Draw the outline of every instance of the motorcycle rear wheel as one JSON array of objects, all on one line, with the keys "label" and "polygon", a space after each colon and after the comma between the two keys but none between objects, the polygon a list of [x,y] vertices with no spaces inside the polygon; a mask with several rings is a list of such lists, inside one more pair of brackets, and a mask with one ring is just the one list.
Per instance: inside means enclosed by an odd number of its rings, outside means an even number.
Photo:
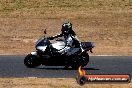
[{"label": "motorcycle rear wheel", "polygon": [[74,61],[73,62],[71,66],[73,70],[74,68],[76,71],[79,67],[80,66],[84,67],[85,66],[88,64],[89,60],[89,55],[87,53],[85,54],[80,57],[79,57]]}]

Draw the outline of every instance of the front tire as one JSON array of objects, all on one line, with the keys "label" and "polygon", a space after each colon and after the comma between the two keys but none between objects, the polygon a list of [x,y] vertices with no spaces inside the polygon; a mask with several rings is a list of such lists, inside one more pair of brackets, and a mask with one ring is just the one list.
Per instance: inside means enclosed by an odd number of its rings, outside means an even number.
[{"label": "front tire", "polygon": [[25,57],[24,62],[25,66],[29,68],[34,68],[40,65],[40,62],[37,56],[35,55],[29,54]]}]

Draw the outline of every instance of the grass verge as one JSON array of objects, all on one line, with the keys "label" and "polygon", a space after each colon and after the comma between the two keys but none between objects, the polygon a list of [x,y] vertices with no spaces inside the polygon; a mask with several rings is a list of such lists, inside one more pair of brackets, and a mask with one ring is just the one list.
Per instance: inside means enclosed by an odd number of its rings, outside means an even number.
[{"label": "grass verge", "polygon": [[0,78],[0,88],[83,88],[81,87],[86,88],[131,88],[132,86],[132,82],[130,83],[123,83],[121,84],[122,83],[114,84],[109,83],[107,84],[86,84],[82,86],[79,85],[74,78],[49,78],[51,79],[47,78]]}]

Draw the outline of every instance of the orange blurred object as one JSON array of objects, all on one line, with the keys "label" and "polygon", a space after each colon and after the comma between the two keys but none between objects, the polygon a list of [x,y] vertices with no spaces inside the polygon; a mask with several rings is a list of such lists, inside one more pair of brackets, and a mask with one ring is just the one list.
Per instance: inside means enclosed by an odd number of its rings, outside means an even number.
[{"label": "orange blurred object", "polygon": [[82,69],[81,65],[78,70],[80,76],[84,76],[86,73],[84,69]]}]

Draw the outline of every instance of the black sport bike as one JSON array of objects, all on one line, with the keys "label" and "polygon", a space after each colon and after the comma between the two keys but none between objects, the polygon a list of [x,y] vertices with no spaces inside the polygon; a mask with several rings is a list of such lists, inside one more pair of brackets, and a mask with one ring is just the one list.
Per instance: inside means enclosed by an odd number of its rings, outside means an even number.
[{"label": "black sport bike", "polygon": [[[48,39],[49,38],[44,36],[39,39],[38,40],[35,45],[36,51],[34,51],[29,54],[25,57],[24,62],[25,66],[30,68],[34,68],[40,65],[51,66],[65,66],[63,67],[67,68],[71,66],[74,69],[78,69],[79,66],[82,66],[83,67],[87,65],[89,61],[89,55],[87,51],[90,51],[92,54],[92,48],[96,47],[95,46],[93,42],[82,42],[80,43],[82,47],[83,51],[82,53],[82,51],[77,54],[77,53],[74,54],[70,56],[68,56],[64,54],[59,53],[59,49],[60,50],[65,47],[66,47],[66,44],[62,41],[64,40],[59,39],[55,40],[52,44],[51,41]],[[46,34],[46,31],[43,32]]]}]

